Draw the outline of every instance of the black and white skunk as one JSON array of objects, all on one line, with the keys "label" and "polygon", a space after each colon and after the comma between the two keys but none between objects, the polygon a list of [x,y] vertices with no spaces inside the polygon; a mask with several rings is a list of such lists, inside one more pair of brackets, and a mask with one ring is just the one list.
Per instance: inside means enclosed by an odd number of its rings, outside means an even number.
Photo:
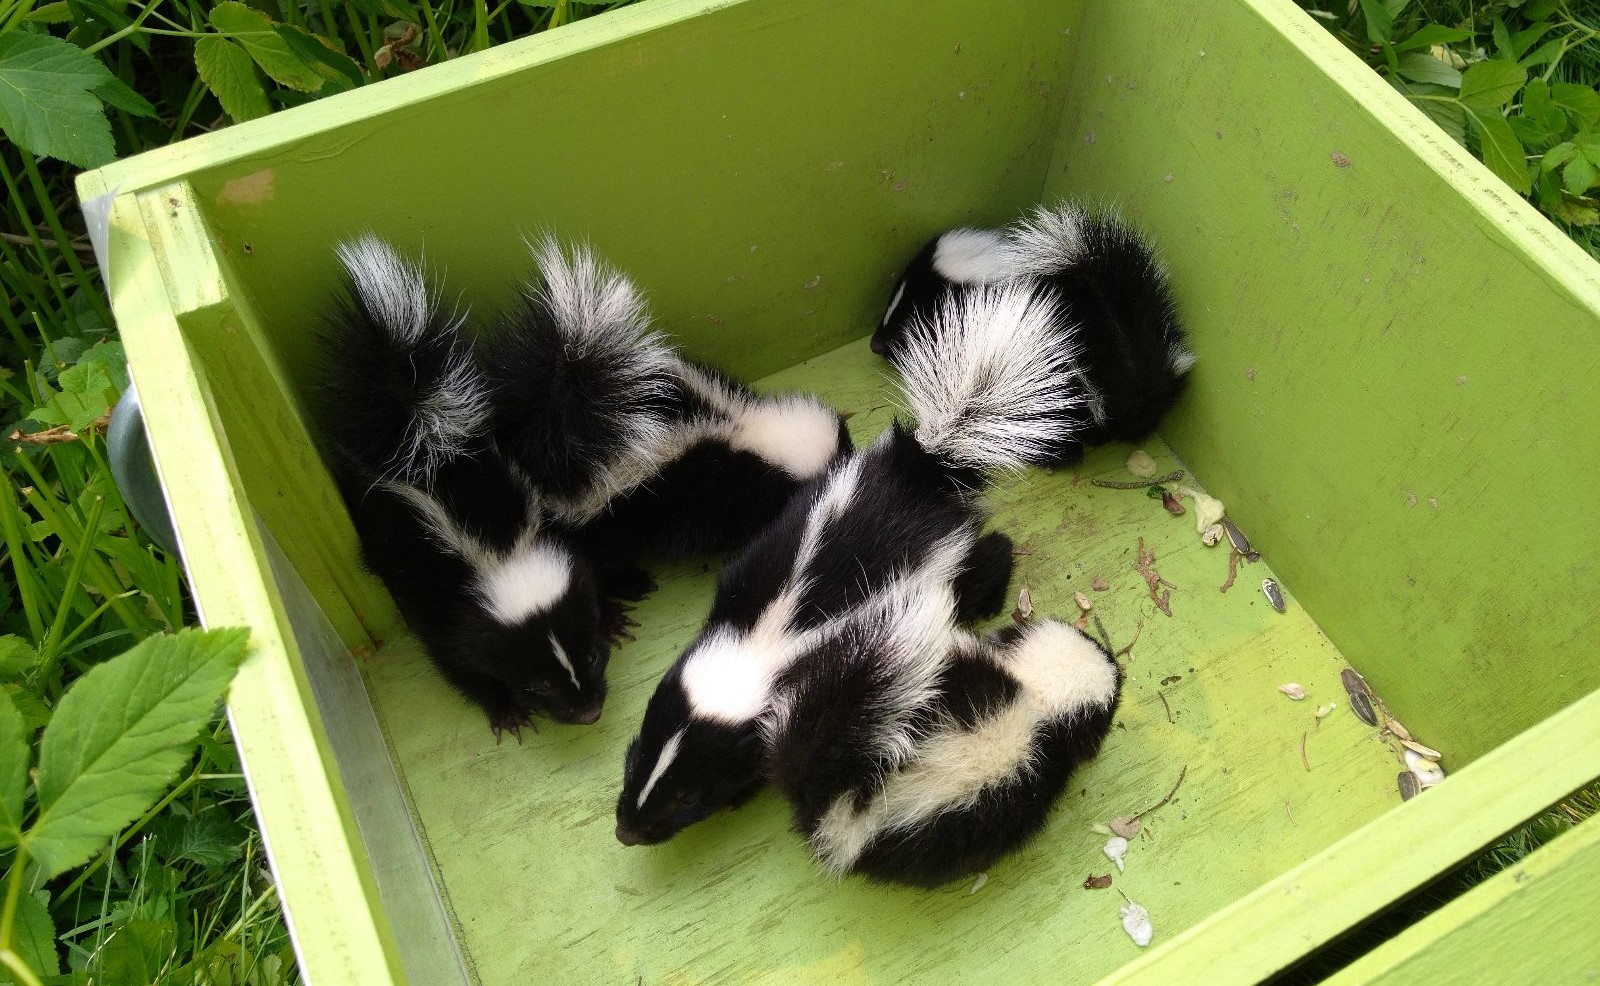
[{"label": "black and white skunk", "polygon": [[791,804],[796,828],[805,836],[817,861],[834,876],[855,873],[874,879],[930,888],[985,869],[1039,834],[1074,769],[1095,756],[1113,724],[1122,672],[1103,647],[1069,625],[1049,619],[982,638],[939,620],[933,606],[913,603],[845,622],[838,633],[792,663],[776,683],[771,710],[762,722],[770,780]]},{"label": "black and white skunk", "polygon": [[792,494],[851,447],[841,416],[810,395],[761,396],[713,370],[684,360],[650,325],[644,299],[631,281],[580,244],[567,251],[547,236],[531,246],[538,273],[515,314],[479,343],[479,360],[490,387],[496,445],[541,493],[541,508],[598,559],[614,567],[651,549],[672,556],[729,551],[747,542],[780,512]]},{"label": "black and white skunk", "polygon": [[1073,440],[1037,463],[1057,467],[1081,459],[1083,446],[1145,438],[1180,396],[1194,362],[1169,284],[1166,267],[1142,233],[1113,213],[1092,214],[1073,204],[1038,208],[1031,215],[1001,230],[955,229],[934,238],[908,263],[871,342],[873,350],[900,365],[907,338],[926,322],[943,296],[1010,282],[1035,282],[1057,293],[1063,319],[1077,327],[1078,359],[1084,377],[1073,383],[1089,396]]},{"label": "black and white skunk", "polygon": [[1072,413],[1083,400],[1069,387],[1074,349],[1052,301],[1023,286],[964,293],[938,309],[934,332],[921,334],[906,346],[905,391],[915,429],[896,423],[870,447],[835,463],[826,476],[801,491],[778,520],[732,560],[720,577],[711,612],[700,634],[663,679],[647,707],[641,730],[627,752],[616,834],[624,844],[656,843],[723,807],[735,806],[763,783],[759,720],[768,710],[775,681],[794,660],[853,613],[872,609],[910,584],[925,593],[948,592],[953,620],[967,621],[996,613],[1003,606],[1012,565],[1010,541],[998,533],[982,536],[982,492],[994,470],[1019,468],[1068,435]]},{"label": "black and white skunk", "polygon": [[336,251],[347,275],[347,294],[324,329],[323,345],[327,373],[318,390],[318,410],[331,468],[347,504],[368,566],[382,579],[435,665],[462,693],[485,709],[493,731],[518,730],[536,714],[572,723],[591,723],[599,717],[605,694],[604,669],[610,648],[606,604],[592,567],[539,515],[533,489],[491,446],[489,392],[460,333],[464,319],[442,313],[425,268],[370,235],[342,244]]}]

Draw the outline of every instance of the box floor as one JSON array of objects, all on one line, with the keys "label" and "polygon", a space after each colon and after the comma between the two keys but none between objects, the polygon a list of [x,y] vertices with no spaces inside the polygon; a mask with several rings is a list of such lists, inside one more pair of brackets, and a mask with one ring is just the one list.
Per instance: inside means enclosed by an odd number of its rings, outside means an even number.
[{"label": "box floor", "polygon": [[[1126,446],[1095,450],[1079,470],[1004,478],[990,495],[994,526],[1009,533],[1020,549],[1012,590],[1027,585],[1039,614],[1075,618],[1074,590],[1088,595],[1117,649],[1144,626],[1124,664],[1128,676],[1116,726],[1097,760],[1076,775],[1042,838],[992,869],[976,893],[971,881],[928,892],[830,880],[812,866],[777,797],[766,791],[742,809],[712,817],[662,847],[624,848],[613,838],[614,806],[624,752],[658,677],[696,633],[709,604],[717,563],[656,568],[660,589],[637,609],[640,637],[614,652],[605,716],[590,728],[553,725],[496,746],[481,713],[449,690],[410,639],[395,640],[365,666],[366,679],[469,959],[483,983],[692,983],[1087,982],[1111,972],[1139,952],[1119,925],[1120,890],[1149,909],[1158,945],[1398,803],[1395,760],[1387,746],[1349,711],[1338,677],[1344,660],[1292,598],[1284,616],[1272,611],[1258,588],[1271,560],[1241,567],[1235,586],[1223,595],[1227,547],[1203,547],[1191,514],[1173,518],[1143,493],[1093,487],[1090,477],[1125,480]],[[763,380],[765,389],[810,389],[847,412],[857,443],[871,441],[895,413],[885,367],[863,340]],[[1173,801],[1149,815],[1118,874],[1090,824],[1150,807],[1168,793],[1184,767],[1188,771]],[[1171,618],[1157,610],[1135,565],[1141,537],[1171,587]],[[1162,442],[1145,444],[1165,473],[1179,465]],[[1307,699],[1292,703],[1276,690],[1290,680],[1306,686]],[[1085,890],[1087,875],[1113,873],[1116,889]],[[1318,725],[1313,709],[1331,700],[1339,707]]]}]

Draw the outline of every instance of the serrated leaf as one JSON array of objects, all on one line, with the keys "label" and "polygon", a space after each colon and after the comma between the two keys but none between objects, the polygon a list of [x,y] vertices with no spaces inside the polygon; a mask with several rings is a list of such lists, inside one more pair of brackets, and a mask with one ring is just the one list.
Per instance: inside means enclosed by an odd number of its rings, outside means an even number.
[{"label": "serrated leaf", "polygon": [[78,433],[88,428],[107,413],[118,397],[120,390],[108,367],[99,361],[82,361],[60,372],[58,380],[60,390],[49,398],[46,404],[32,412],[30,417],[43,424],[51,426],[65,424]]},{"label": "serrated leaf", "polygon": [[1458,143],[1464,143],[1466,131],[1466,110],[1460,103],[1452,99],[1428,99],[1426,100],[1414,100],[1413,104],[1423,111],[1428,117]]},{"label": "serrated leaf", "polygon": [[83,862],[114,833],[146,809],[195,749],[196,735],[212,713],[243,657],[248,630],[188,631],[148,638],[127,652],[86,672],[62,698],[41,740],[38,785],[39,814],[27,836],[32,853],[48,878]]},{"label": "serrated leaf", "polygon": [[40,728],[48,722],[51,716],[51,709],[47,706],[33,693],[14,683],[0,684],[0,691],[6,695],[14,707],[23,717],[26,729],[30,731]]},{"label": "serrated leaf", "polygon": [[1396,71],[1402,76],[1415,82],[1439,85],[1452,89],[1459,89],[1462,77],[1460,72],[1430,55],[1418,53],[1411,53],[1399,57]]},{"label": "serrated leaf", "polygon": [[1573,121],[1575,130],[1589,130],[1600,124],[1600,95],[1593,88],[1573,83],[1558,82],[1551,86],[1551,96],[1554,103],[1570,116]]},{"label": "serrated leaf", "polygon": [[32,154],[57,158],[82,168],[96,167],[112,160],[116,154],[108,119],[92,90],[114,77],[104,65],[71,43],[47,35],[12,31],[0,33],[0,131]]},{"label": "serrated leaf", "polygon": [[170,917],[155,919],[136,917],[116,926],[94,958],[95,981],[110,983],[154,983],[161,978],[161,972],[170,964],[177,941],[177,927]]},{"label": "serrated leaf", "polygon": [[1548,42],[1519,60],[1519,64],[1525,68],[1531,68],[1541,65],[1552,64],[1564,53],[1565,47],[1564,41],[1559,39]]},{"label": "serrated leaf", "polygon": [[196,40],[194,56],[198,73],[207,86],[217,97],[227,115],[237,122],[268,115],[271,109],[253,61],[245,49],[218,35],[207,35]]},{"label": "serrated leaf", "polygon": [[1502,19],[1497,17],[1494,21],[1492,29],[1492,35],[1496,51],[1501,58],[1514,61],[1517,57],[1512,38]]},{"label": "serrated leaf", "polygon": [[1574,196],[1583,196],[1595,183],[1600,174],[1600,169],[1585,155],[1574,155],[1562,170],[1563,187]]},{"label": "serrated leaf", "polygon": [[1464,104],[1479,138],[1482,159],[1489,169],[1519,193],[1527,193],[1531,187],[1524,150],[1509,124],[1494,110],[1484,110],[1470,104]]},{"label": "serrated leaf", "polygon": [[1563,199],[1554,209],[1556,215],[1565,221],[1576,226],[1591,226],[1600,225],[1600,210],[1590,203]]},{"label": "serrated leaf", "polygon": [[1520,60],[1544,34],[1548,33],[1553,25],[1546,23],[1536,23],[1512,35],[1512,47],[1516,57]]},{"label": "serrated leaf", "polygon": [[0,635],[0,677],[18,677],[32,668],[37,659],[37,652],[29,642],[13,634]]},{"label": "serrated leaf", "polygon": [[235,0],[223,0],[208,15],[209,22],[218,30],[243,47],[264,73],[279,84],[301,92],[316,92],[324,85],[325,78],[290,48],[289,44],[275,31],[273,22],[266,15]]},{"label": "serrated leaf", "polygon": [[1359,0],[1359,6],[1363,13],[1368,39],[1377,45],[1392,39],[1393,15],[1382,0]]},{"label": "serrated leaf", "polygon": [[21,837],[27,781],[27,773],[31,758],[28,742],[30,732],[21,714],[4,693],[0,691],[0,850],[7,849],[17,844]]},{"label": "serrated leaf", "polygon": [[66,0],[55,0],[53,2],[36,6],[23,20],[34,23],[55,24],[70,23],[73,18],[70,8]]},{"label": "serrated leaf", "polygon": [[1557,168],[1572,158],[1578,151],[1575,145],[1570,142],[1564,142],[1551,148],[1544,154],[1541,165],[1544,170],[1551,171]]},{"label": "serrated leaf", "polygon": [[1531,21],[1538,21],[1549,17],[1559,7],[1559,0],[1532,0],[1523,6],[1521,11],[1524,17]]},{"label": "serrated leaf", "polygon": [[193,818],[184,823],[164,852],[169,860],[190,860],[205,866],[221,866],[238,859],[248,835],[244,827],[214,810]]},{"label": "serrated leaf", "polygon": [[1467,31],[1436,24],[1427,24],[1403,40],[1394,45],[1396,51],[1402,52],[1431,47],[1438,44],[1447,44],[1467,40],[1471,35]]},{"label": "serrated leaf", "polygon": [[60,960],[56,947],[56,932],[47,905],[35,895],[24,893],[18,896],[13,935],[14,950],[33,971],[46,977],[60,976],[62,972]]},{"label": "serrated leaf", "polygon": [[106,104],[135,116],[152,119],[158,118],[154,106],[120,79],[114,76],[108,81],[92,91]]},{"label": "serrated leaf", "polygon": [[359,64],[322,38],[291,26],[275,25],[274,30],[292,50],[341,91],[361,84],[366,80]]},{"label": "serrated leaf", "polygon": [[1476,108],[1497,111],[1514,97],[1526,80],[1526,72],[1514,62],[1499,60],[1489,60],[1472,65],[1462,75],[1459,100]]},{"label": "serrated leaf", "polygon": [[1554,102],[1549,85],[1542,78],[1535,78],[1529,82],[1523,91],[1522,114],[1537,123],[1540,128],[1558,138],[1564,131],[1567,122],[1559,107]]}]

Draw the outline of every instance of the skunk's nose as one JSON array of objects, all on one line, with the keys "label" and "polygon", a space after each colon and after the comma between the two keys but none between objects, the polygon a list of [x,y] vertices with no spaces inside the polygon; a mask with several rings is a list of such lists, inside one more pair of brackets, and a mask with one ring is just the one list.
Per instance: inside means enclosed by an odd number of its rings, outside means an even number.
[{"label": "skunk's nose", "polygon": [[576,724],[594,724],[601,716],[603,707],[598,704],[592,706],[578,709],[573,712],[571,721]]},{"label": "skunk's nose", "polygon": [[619,821],[616,827],[616,837],[620,843],[626,846],[630,846],[639,845],[642,841],[639,835],[630,829],[623,823]]},{"label": "skunk's nose", "polygon": [[886,343],[875,333],[869,343],[872,352],[880,356],[885,354],[887,347]]}]

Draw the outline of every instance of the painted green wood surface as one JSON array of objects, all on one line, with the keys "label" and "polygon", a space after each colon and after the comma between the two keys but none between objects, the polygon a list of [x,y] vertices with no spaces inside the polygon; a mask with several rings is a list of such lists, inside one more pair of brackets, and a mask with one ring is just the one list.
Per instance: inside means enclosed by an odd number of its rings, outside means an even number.
[{"label": "painted green wood surface", "polygon": [[1406,931],[1328,980],[1329,986],[1364,984],[1451,986],[1479,983],[1600,983],[1600,909],[1593,905],[1595,888],[1600,885],[1600,820],[1590,820]]},{"label": "painted green wood surface", "polygon": [[1201,5],[1131,0],[1091,4],[1049,185],[1050,194],[1112,196],[1159,236],[1193,327],[1199,360],[1190,394],[1167,428],[1174,446],[1215,481],[1323,627],[1407,721],[1460,758],[1478,756],[1600,684],[1600,614],[1591,590],[1600,573],[1600,524],[1586,494],[1600,456],[1600,348],[1600,268],[1287,0],[1229,0]]},{"label": "painted green wood surface", "polygon": [[[116,200],[108,236],[116,261],[105,274],[139,391],[155,461],[171,505],[196,608],[207,625],[251,627],[251,652],[230,687],[228,710],[275,867],[278,889],[293,905],[289,918],[306,977],[315,982],[381,984],[399,976],[387,915],[377,906],[374,882],[297,651],[265,558],[214,392],[175,315],[160,267],[175,261],[150,240],[152,210],[162,208],[146,196],[126,195]],[[219,284],[193,284],[198,293],[223,296]],[[205,271],[204,255],[191,257],[196,274]]]},{"label": "painted green wood surface", "polygon": [[[1160,942],[1397,804],[1393,753],[1344,708],[1339,656],[1292,599],[1286,616],[1272,611],[1258,590],[1266,565],[1248,565],[1225,596],[1226,550],[1201,545],[1191,516],[1173,518],[1143,492],[1096,489],[1088,475],[1125,479],[1125,447],[1096,452],[1080,476],[1034,472],[1006,482],[994,497],[996,523],[1022,546],[1015,586],[1028,584],[1039,613],[1075,615],[1074,590],[1088,595],[1118,648],[1143,620],[1117,727],[1102,757],[1079,776],[1044,839],[994,870],[976,895],[967,883],[928,893],[829,881],[813,867],[770,793],[738,812],[719,815],[663,847],[628,849],[615,842],[613,809],[624,750],[659,674],[694,634],[707,609],[713,574],[698,563],[663,574],[661,589],[638,610],[641,638],[614,655],[606,715],[595,727],[545,726],[522,744],[495,745],[481,713],[454,695],[407,640],[380,653],[367,669],[370,686],[472,960],[484,983],[559,982],[847,982],[1092,981],[1138,954],[1119,925],[1117,892],[1083,890],[1085,876],[1114,871],[1089,824],[1152,806],[1188,771],[1173,803],[1148,817],[1153,840],[1136,842],[1116,885],[1150,909]],[[857,440],[875,436],[890,420],[892,391],[879,376],[884,365],[859,342],[769,379],[768,386],[811,388],[847,411]],[[1157,612],[1134,565],[1140,536],[1157,553],[1156,568],[1173,583],[1170,618]],[[1295,704],[1275,690],[1288,680],[1304,683],[1311,696]],[[1340,707],[1318,727],[1312,709],[1331,699]],[[1175,722],[1169,723],[1157,691],[1165,692]],[[1156,443],[1163,469],[1175,464]]]}]

